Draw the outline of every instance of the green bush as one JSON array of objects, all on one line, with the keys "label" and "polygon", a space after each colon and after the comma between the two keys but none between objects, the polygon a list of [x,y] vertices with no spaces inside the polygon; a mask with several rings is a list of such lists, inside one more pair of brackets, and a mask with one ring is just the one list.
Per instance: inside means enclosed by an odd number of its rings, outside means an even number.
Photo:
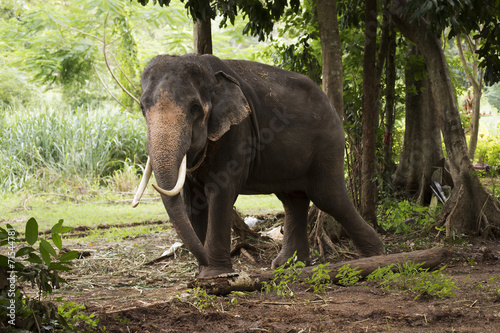
[{"label": "green bush", "polygon": [[380,224],[386,231],[402,234],[408,233],[416,229],[421,229],[430,226],[434,221],[434,216],[436,216],[439,208],[433,208],[421,206],[408,200],[397,202],[386,198],[379,206],[378,213]]},{"label": "green bush", "polygon": [[146,127],[142,116],[109,109],[88,108],[71,111],[63,111],[52,109],[8,109],[0,110],[0,180],[0,192],[15,191],[24,186],[42,181],[51,182],[55,179],[66,178],[98,179],[111,176],[113,172],[123,167],[123,161],[128,159],[136,163],[146,161]]},{"label": "green bush", "polygon": [[397,269],[393,271],[393,266],[387,266],[376,270],[367,276],[367,281],[379,282],[381,287],[388,292],[394,291],[413,294],[415,299],[422,297],[432,298],[433,297],[442,298],[456,296],[453,292],[457,288],[452,279],[448,277],[442,272],[446,266],[434,271],[430,271],[421,267],[423,265],[410,262],[406,262],[397,264]]},{"label": "green bush", "polygon": [[486,163],[491,167],[496,169],[500,169],[500,135],[483,135],[478,141],[475,156],[476,162],[481,163]]},{"label": "green bush", "polygon": [[[40,326],[49,331],[78,331],[76,319],[81,320],[88,326],[95,327],[97,322],[93,315],[78,314],[84,307],[66,303],[58,307],[51,302],[43,299],[61,284],[67,282],[60,276],[61,272],[71,271],[72,267],[72,261],[78,257],[78,252],[74,251],[63,253],[62,248],[62,234],[71,230],[73,228],[63,226],[62,219],[51,228],[51,235],[50,239],[39,238],[38,222],[33,218],[27,221],[25,228],[25,240],[27,244],[19,248],[21,241],[19,234],[11,225],[7,224],[5,229],[0,227],[0,247],[5,247],[7,255],[0,255],[0,275],[6,275],[8,284],[0,290],[0,315],[2,326],[11,331],[22,329],[31,331],[40,330]],[[23,286],[28,282],[36,292],[37,297],[29,297],[23,293]]]}]

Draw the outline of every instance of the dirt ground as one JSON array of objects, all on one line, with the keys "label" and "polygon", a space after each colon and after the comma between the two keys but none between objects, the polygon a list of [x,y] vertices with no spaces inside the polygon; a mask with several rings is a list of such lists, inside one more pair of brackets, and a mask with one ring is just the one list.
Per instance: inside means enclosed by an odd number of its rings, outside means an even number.
[{"label": "dirt ground", "polygon": [[[85,256],[77,262],[73,271],[65,276],[69,283],[54,294],[54,298],[61,296],[66,300],[88,305],[87,314],[95,313],[99,319],[99,328],[109,332],[500,332],[500,242],[477,239],[461,239],[452,244],[454,251],[443,272],[453,280],[457,287],[454,298],[420,298],[414,300],[415,294],[404,292],[386,292],[376,283],[363,281],[353,286],[328,285],[324,294],[313,293],[306,285],[293,285],[294,297],[284,297],[271,293],[256,292],[232,294],[228,296],[210,296],[188,290],[187,283],[195,278],[197,269],[194,258],[184,248],[177,249],[175,257],[149,265],[150,261],[159,257],[176,239],[175,233],[166,227],[165,232],[144,235],[117,243],[100,243],[82,244],[77,241],[67,247],[81,251]],[[277,253],[279,246],[274,244],[264,244],[253,251],[248,251],[255,262],[243,255],[233,257],[234,267],[240,271],[269,270],[271,260]],[[421,249],[443,244],[443,239],[411,239],[391,236],[384,239],[389,253]],[[346,244],[340,248],[340,255],[330,256],[329,261],[340,261],[355,258],[354,251]]]}]

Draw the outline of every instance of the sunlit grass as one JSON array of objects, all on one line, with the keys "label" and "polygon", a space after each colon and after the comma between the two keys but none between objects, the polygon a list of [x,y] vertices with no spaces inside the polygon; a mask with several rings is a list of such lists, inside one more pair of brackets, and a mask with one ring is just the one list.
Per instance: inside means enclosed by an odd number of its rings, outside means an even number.
[{"label": "sunlit grass", "polygon": [[281,202],[273,195],[240,195],[236,201],[235,206],[240,213],[244,215],[258,215],[275,214],[284,210]]},{"label": "sunlit grass", "polygon": [[[164,207],[158,196],[148,190],[147,195],[136,208],[132,208],[130,204],[133,193],[120,193],[102,189],[100,196],[77,196],[63,195],[55,193],[39,193],[31,195],[25,193],[11,194],[4,194],[0,200],[1,224],[9,223],[21,232],[27,220],[34,216],[39,223],[41,231],[48,230],[60,219],[64,219],[64,225],[73,227],[84,226],[92,228],[103,225],[124,225],[138,222],[155,221],[165,221],[169,219]],[[274,214],[283,210],[281,203],[274,195],[241,195],[235,205],[239,212],[245,215],[259,215]]]}]

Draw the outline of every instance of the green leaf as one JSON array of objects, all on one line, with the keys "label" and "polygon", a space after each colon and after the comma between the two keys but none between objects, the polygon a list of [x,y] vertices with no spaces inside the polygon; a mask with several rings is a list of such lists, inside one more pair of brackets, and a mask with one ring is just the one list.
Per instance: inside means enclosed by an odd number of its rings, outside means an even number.
[{"label": "green leaf", "polygon": [[53,233],[52,236],[52,240],[55,246],[60,250],[62,249],[62,240],[61,236],[57,233]]},{"label": "green leaf", "polygon": [[51,262],[51,260],[50,256],[56,257],[56,253],[55,251],[48,241],[47,241],[43,239],[41,240],[40,241],[40,253],[46,265],[49,266]]},{"label": "green leaf", "polygon": [[50,270],[61,271],[70,271],[71,269],[71,267],[69,267],[61,263],[50,263],[50,265],[48,265],[48,269]]},{"label": "green leaf", "polygon": [[76,251],[70,251],[68,252],[63,254],[59,259],[61,262],[64,261],[68,261],[76,259],[79,257],[79,253]]},{"label": "green leaf", "polygon": [[24,256],[35,251],[35,249],[31,247],[23,247],[16,252],[15,257],[19,257]]},{"label": "green leaf", "polygon": [[25,237],[28,244],[33,245],[38,239],[38,224],[36,220],[33,217],[28,220],[26,224]]},{"label": "green leaf", "polygon": [[63,219],[60,219],[51,229],[51,234],[53,235],[59,233],[63,223]]},{"label": "green leaf", "polygon": [[0,266],[8,267],[8,257],[4,256],[5,255],[0,255]]},{"label": "green leaf", "polygon": [[4,230],[6,229],[0,227],[0,239],[4,239],[8,238],[8,234],[7,230]]},{"label": "green leaf", "polygon": [[29,253],[29,257],[24,260],[34,264],[41,264],[43,263],[39,256],[34,253]]},{"label": "green leaf", "polygon": [[74,227],[64,226],[66,227],[61,227],[59,230],[59,232],[60,234],[68,232],[72,230],[73,228]]}]

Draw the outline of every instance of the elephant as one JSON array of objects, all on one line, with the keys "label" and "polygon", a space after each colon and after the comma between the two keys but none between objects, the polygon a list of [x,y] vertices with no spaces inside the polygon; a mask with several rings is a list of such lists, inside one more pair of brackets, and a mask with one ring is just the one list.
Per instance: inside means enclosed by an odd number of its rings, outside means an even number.
[{"label": "elephant", "polygon": [[344,158],[345,138],[342,123],[332,103],[320,88],[306,76],[261,63],[243,60],[224,60],[212,55],[187,54],[180,56],[160,55],[153,58],[144,68],[141,78],[142,93],[140,101],[147,128],[147,152],[149,157],[142,180],[132,205],[137,205],[153,170],[157,183],[152,186],[159,192],[171,222],[179,237],[199,263],[199,277],[210,277],[233,272],[230,254],[233,206],[239,194],[275,194],[282,203],[285,211],[282,248],[272,263],[273,268],[283,265],[295,252],[299,260],[309,262],[309,247],[307,233],[307,217],[310,201],[339,221],[362,255],[369,256],[385,253],[384,245],[373,228],[359,215],[349,198],[344,179]]}]

